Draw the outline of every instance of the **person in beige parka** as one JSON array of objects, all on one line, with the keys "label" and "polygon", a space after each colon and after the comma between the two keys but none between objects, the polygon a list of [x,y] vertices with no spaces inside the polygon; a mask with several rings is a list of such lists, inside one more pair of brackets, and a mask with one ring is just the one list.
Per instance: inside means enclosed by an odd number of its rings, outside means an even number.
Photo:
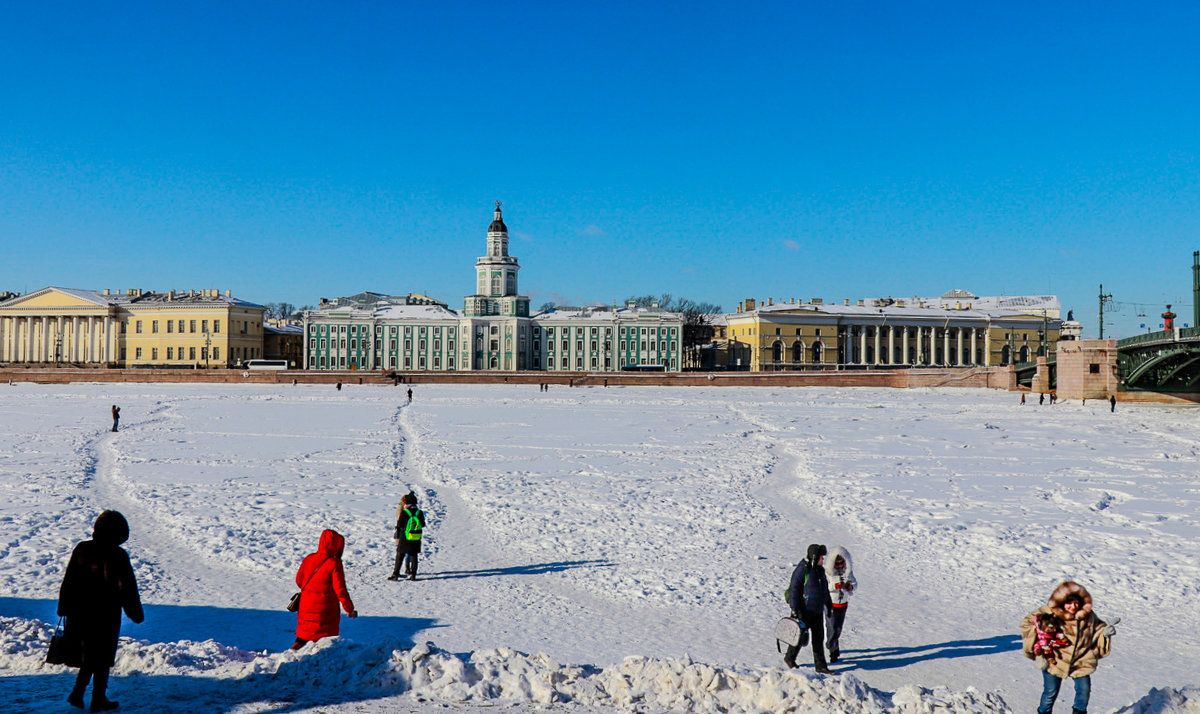
[{"label": "person in beige parka", "polygon": [[1062,634],[1069,643],[1058,651],[1058,655],[1043,671],[1043,691],[1038,710],[1039,714],[1050,714],[1064,678],[1074,679],[1075,694],[1072,714],[1086,714],[1090,693],[1090,676],[1095,670],[1100,659],[1109,655],[1117,617],[1107,623],[1099,619],[1092,610],[1093,604],[1092,597],[1081,584],[1071,581],[1066,581],[1057,586],[1043,607],[1025,617],[1020,624],[1023,641],[1023,653],[1030,659],[1035,659],[1036,625],[1037,615],[1044,613],[1052,614],[1063,622]]}]

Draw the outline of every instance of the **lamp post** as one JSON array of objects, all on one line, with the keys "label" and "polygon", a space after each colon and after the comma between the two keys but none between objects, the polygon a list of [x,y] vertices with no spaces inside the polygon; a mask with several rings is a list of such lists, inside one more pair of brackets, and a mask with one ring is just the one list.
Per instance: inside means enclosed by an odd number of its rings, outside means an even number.
[{"label": "lamp post", "polygon": [[204,341],[204,348],[205,370],[209,369],[209,359],[211,344],[211,333],[206,329],[204,333],[205,340]]}]

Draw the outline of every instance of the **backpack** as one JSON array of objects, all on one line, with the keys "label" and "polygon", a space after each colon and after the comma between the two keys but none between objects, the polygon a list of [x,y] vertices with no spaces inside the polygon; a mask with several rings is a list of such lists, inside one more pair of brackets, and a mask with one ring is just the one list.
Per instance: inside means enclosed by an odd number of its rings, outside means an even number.
[{"label": "backpack", "polygon": [[413,541],[420,541],[422,536],[423,531],[421,520],[422,512],[417,507],[409,507],[404,510],[402,514],[408,516],[407,521],[403,521],[403,517],[397,521],[395,538],[400,539],[402,535],[404,540]]},{"label": "backpack", "polygon": [[[811,567],[806,567],[802,582],[801,598],[803,596],[803,592],[806,587],[808,578],[811,573]],[[789,587],[784,591],[784,599],[790,608],[792,591],[789,583]]]}]

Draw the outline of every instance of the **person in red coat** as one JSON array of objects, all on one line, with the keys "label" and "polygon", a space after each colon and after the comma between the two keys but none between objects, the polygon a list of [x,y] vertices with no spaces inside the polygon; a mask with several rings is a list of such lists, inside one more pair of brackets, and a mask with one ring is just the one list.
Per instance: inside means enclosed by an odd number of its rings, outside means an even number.
[{"label": "person in red coat", "polygon": [[347,589],[342,561],[345,540],[343,536],[332,530],[326,529],[321,534],[317,551],[305,557],[296,575],[296,584],[301,588],[296,639],[291,649],[299,649],[309,642],[325,637],[339,635],[340,619],[338,608],[339,602],[350,618],[357,618],[357,613]]}]

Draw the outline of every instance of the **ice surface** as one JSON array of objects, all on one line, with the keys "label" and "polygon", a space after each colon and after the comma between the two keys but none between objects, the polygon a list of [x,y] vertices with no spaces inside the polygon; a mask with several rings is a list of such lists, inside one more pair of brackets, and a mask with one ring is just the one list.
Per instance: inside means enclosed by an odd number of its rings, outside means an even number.
[{"label": "ice surface", "polygon": [[[1016,624],[1065,577],[1087,584],[1101,617],[1122,616],[1113,652],[1093,677],[1092,712],[1196,712],[1200,646],[1200,484],[1197,409],[1095,404],[1020,405],[1011,394],[980,390],[577,388],[506,385],[416,386],[411,407],[400,389],[379,386],[17,385],[0,389],[0,698],[26,711],[62,711],[73,670],[42,664],[66,557],[104,507],[123,511],[133,528],[128,546],[147,607],[146,624],[125,623],[112,688],[124,711],[207,708],[223,711],[474,711],[505,705],[575,711],[751,711],[930,712],[1033,711],[1040,688],[1040,673],[1019,652]],[[770,636],[792,566],[811,542],[846,545],[853,553],[860,589],[851,601],[837,678],[783,669]],[[296,568],[326,526],[347,535],[346,572],[361,618],[342,621],[342,636],[290,653],[294,616],[284,611]],[[395,503],[411,486],[429,515],[419,582],[389,582]],[[112,403],[122,406],[122,432],[108,432]]]}]

